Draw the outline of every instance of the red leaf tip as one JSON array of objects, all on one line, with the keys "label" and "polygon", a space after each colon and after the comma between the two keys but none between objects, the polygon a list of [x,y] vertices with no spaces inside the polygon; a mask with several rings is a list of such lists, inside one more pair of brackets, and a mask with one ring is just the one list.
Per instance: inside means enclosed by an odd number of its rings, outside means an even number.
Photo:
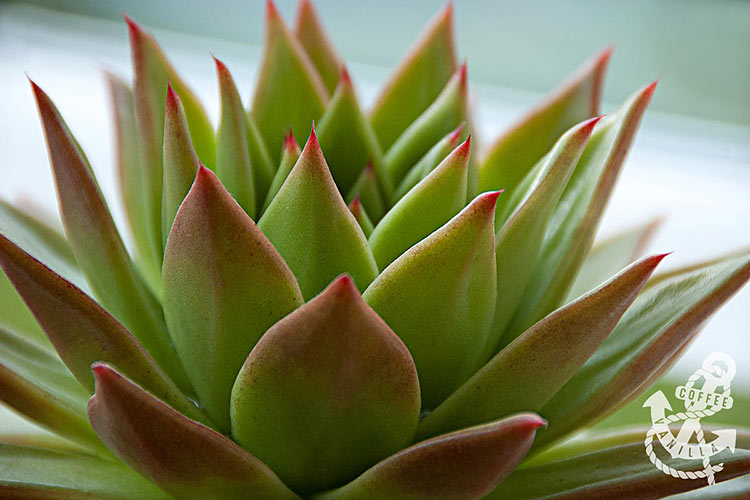
[{"label": "red leaf tip", "polygon": [[294,151],[299,147],[294,136],[292,128],[290,125],[288,134],[284,134],[284,148],[290,152]]},{"label": "red leaf tip", "polygon": [[534,413],[528,413],[519,415],[521,425],[533,431],[541,427],[546,427],[548,423],[545,419],[538,415]]},{"label": "red leaf tip", "polygon": [[596,57],[596,65],[602,67],[607,65],[613,53],[614,49],[614,43],[604,48]]},{"label": "red leaf tip", "polygon": [[101,361],[97,361],[92,364],[91,367],[97,386],[102,383],[105,383],[111,380],[118,375],[115,372],[112,367]]},{"label": "red leaf tip", "polygon": [[449,0],[446,4],[441,14],[441,17],[449,22],[451,22],[453,17],[454,9],[453,1]]},{"label": "red leaf tip", "polygon": [[168,80],[167,84],[166,103],[166,108],[167,112],[176,110],[180,103],[181,102],[179,97],[172,87],[170,82]]},{"label": "red leaf tip", "polygon": [[482,211],[485,211],[494,215],[494,210],[496,206],[499,195],[504,192],[504,188],[502,190],[486,192],[478,195],[471,203],[470,206],[473,206]]},{"label": "red leaf tip", "polygon": [[346,66],[347,65],[342,65],[342,68],[340,77],[340,81],[342,85],[351,86],[352,84],[351,78]]},{"label": "red leaf tip", "polygon": [[277,9],[273,0],[267,0],[266,3],[266,15],[268,20],[272,19],[276,19],[280,18],[280,15]]},{"label": "red leaf tip", "polygon": [[462,88],[465,88],[467,83],[467,63],[465,60],[458,70],[459,82],[459,83]]},{"label": "red leaf tip", "polygon": [[227,67],[222,61],[212,54],[211,55],[216,65],[217,73],[221,76],[225,76],[229,74],[228,68]]},{"label": "red leaf tip", "polygon": [[463,122],[455,129],[449,134],[451,134],[449,140],[450,144],[454,146],[457,144],[464,127],[465,124]]},{"label": "red leaf tip", "polygon": [[354,295],[359,296],[359,292],[351,276],[347,273],[346,273],[336,277],[324,292],[328,292],[335,293],[339,295]]},{"label": "red leaf tip", "polygon": [[129,33],[132,38],[136,38],[144,35],[144,30],[142,26],[138,23],[129,15],[124,12],[121,12],[121,15],[126,23],[127,24]]},{"label": "red leaf tip", "polygon": [[642,94],[647,95],[645,96],[651,97],[653,94],[657,85],[660,81],[661,80],[661,76],[649,84],[645,86],[643,90],[642,89]]}]

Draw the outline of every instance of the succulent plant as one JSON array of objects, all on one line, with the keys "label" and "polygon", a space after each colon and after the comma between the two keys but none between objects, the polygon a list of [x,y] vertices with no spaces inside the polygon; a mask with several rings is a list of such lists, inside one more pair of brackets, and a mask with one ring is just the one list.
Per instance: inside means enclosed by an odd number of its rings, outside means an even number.
[{"label": "succulent plant", "polygon": [[[134,247],[130,258],[87,159],[49,97],[32,81],[48,146],[65,234],[24,208],[1,204],[0,264],[4,270],[0,335],[0,398],[15,411],[56,434],[0,432],[0,496],[4,498],[106,498],[325,499],[622,498],[663,496],[701,485],[671,478],[651,466],[642,450],[642,434],[625,433],[566,441],[642,393],[677,359],[706,319],[750,278],[750,257],[738,254],[651,277],[663,254],[636,259],[653,225],[626,232],[592,249],[595,232],[656,83],[638,90],[612,116],[598,117],[603,76],[611,50],[602,51],[480,154],[468,104],[466,65],[457,65],[450,6],[436,16],[395,71],[368,112],[360,107],[351,78],[325,35],[310,3],[302,0],[293,31],[288,29],[270,1],[267,6],[265,51],[251,107],[247,112],[227,66],[216,60],[222,110],[217,130],[150,34],[127,17],[134,70],[133,86],[108,74],[116,125],[118,173]],[[750,439],[741,433],[738,448],[724,458],[719,482],[750,472]],[[294,136],[310,134],[301,152]]]}]

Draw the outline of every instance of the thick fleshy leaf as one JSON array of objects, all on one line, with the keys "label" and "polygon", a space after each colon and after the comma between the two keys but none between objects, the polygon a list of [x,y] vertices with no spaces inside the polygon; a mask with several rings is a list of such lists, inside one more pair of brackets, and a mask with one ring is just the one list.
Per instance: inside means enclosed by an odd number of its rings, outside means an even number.
[{"label": "thick fleshy leaf", "polygon": [[32,82],[47,140],[50,157],[57,188],[61,216],[75,257],[100,303],[132,332],[149,352],[182,388],[190,387],[168,337],[160,305],[136,270],[126,250],[87,160],[50,99],[37,85]]},{"label": "thick fleshy leaf", "polygon": [[502,338],[504,332],[522,298],[526,287],[533,274],[549,223],[567,183],[575,169],[599,118],[594,118],[574,127],[563,135],[543,161],[538,176],[510,218],[502,227],[496,236],[497,300],[491,331],[484,352],[483,361],[496,353],[500,342],[505,346],[514,339],[508,336]]},{"label": "thick fleshy leaf", "polygon": [[338,86],[325,112],[316,126],[318,138],[335,182],[342,193],[347,193],[354,184],[367,164],[372,164],[383,192],[388,198],[393,189],[389,177],[384,170],[382,152],[371,126],[360,108],[349,74],[344,67]]},{"label": "thick fleshy leaf", "polygon": [[131,86],[114,74],[105,71],[105,77],[108,86],[115,128],[116,170],[120,195],[129,230],[135,243],[135,259],[151,286],[158,290],[160,275],[160,250],[152,245],[147,227],[146,196],[142,181],[144,175],[140,152],[139,137],[136,123],[134,97]]},{"label": "thick fleshy leaf", "polygon": [[388,149],[398,138],[434,101],[457,68],[453,23],[453,10],[450,2],[446,8],[435,16],[396,68],[383,88],[370,113],[370,118],[379,141],[383,149]]},{"label": "thick fleshy leaf", "polygon": [[439,165],[458,144],[466,126],[462,124],[454,130],[447,134],[430,149],[409,171],[396,190],[392,198],[393,205],[399,200]]},{"label": "thick fleshy leaf", "polygon": [[114,364],[169,404],[195,418],[201,418],[201,414],[192,403],[175,385],[130,333],[94,301],[73,285],[16,246],[4,237],[0,235],[0,265],[11,280],[45,331],[63,361],[80,383],[89,390],[93,390],[93,377],[90,370],[91,364],[96,361],[106,361]]},{"label": "thick fleshy leaf", "polygon": [[367,211],[372,221],[376,223],[382,218],[386,211],[386,206],[384,200],[384,196],[380,189],[376,174],[372,165],[368,164],[364,169],[358,179],[346,195],[346,202],[351,203],[354,198],[358,197],[363,206]]},{"label": "thick fleshy leaf", "polygon": [[328,93],[324,83],[311,61],[300,44],[289,31],[272,1],[268,0],[266,10],[266,31],[263,57],[251,109],[252,115],[270,152],[274,163],[278,164],[282,147],[284,134],[290,127],[298,136],[309,129],[311,123],[322,115],[328,100]]},{"label": "thick fleshy leaf", "polygon": [[294,35],[304,49],[320,75],[330,93],[333,93],[339,80],[342,64],[320,21],[313,5],[309,0],[301,0],[298,5],[294,28]]},{"label": "thick fleshy leaf", "polygon": [[187,121],[181,99],[168,84],[166,101],[165,116],[163,154],[163,171],[164,175],[162,201],[162,235],[165,245],[171,227],[178,209],[188,192],[196,175],[200,162],[194,150]]},{"label": "thick fleshy leaf", "polygon": [[134,80],[133,86],[135,114],[141,165],[140,178],[145,214],[145,226],[148,232],[152,248],[151,255],[155,260],[156,270],[160,266],[163,247],[161,216],[162,210],[163,174],[162,170],[164,131],[164,118],[167,86],[168,82],[181,98],[193,142],[199,158],[204,164],[213,165],[216,155],[213,128],[199,100],[174,69],[152,35],[146,31],[130,17],[124,16],[128,25]]},{"label": "thick fleshy leaf", "polygon": [[539,319],[559,306],[565,299],[586,255],[590,249],[600,221],[623,163],[642,117],[655,89],[656,81],[635,93],[616,113],[601,120],[591,138],[551,218],[548,231],[544,238],[537,265],[506,333],[506,339],[513,338]]},{"label": "thick fleshy leaf", "polygon": [[467,181],[467,173],[470,145],[468,138],[462,145],[458,147],[434,170],[423,180],[403,197],[378,223],[369,239],[369,244],[379,268],[383,269],[407,250],[446,223],[466,205]]},{"label": "thick fleshy leaf", "polygon": [[[614,436],[609,440],[620,441],[608,447],[596,449],[569,457],[562,457],[546,463],[519,468],[491,494],[486,497],[490,500],[512,498],[521,500],[542,498],[567,499],[601,499],[626,500],[636,498],[663,498],[671,494],[696,489],[700,495],[694,498],[710,498],[715,486],[706,487],[706,479],[688,480],[678,479],[657,469],[648,459],[644,449],[644,439],[647,429],[635,433],[629,432],[621,438]],[[711,457],[711,464],[723,463],[723,470],[715,475],[717,483],[750,473],[750,442],[744,437],[740,446],[732,452],[728,448]],[[667,465],[683,471],[702,471],[703,467],[701,460],[672,459],[668,453],[658,456]],[[731,498],[743,498],[745,492]]]},{"label": "thick fleshy leaf", "polygon": [[407,173],[432,146],[461,123],[467,121],[467,80],[466,63],[454,73],[443,90],[426,110],[404,131],[387,151],[384,158],[385,167],[394,185],[399,184]]},{"label": "thick fleshy leaf", "polygon": [[294,168],[260,220],[258,225],[282,256],[296,276],[306,301],[321,291],[333,278],[342,273],[350,273],[360,289],[367,287],[377,275],[377,266],[361,229],[341,197],[329,170],[315,134],[313,130]]},{"label": "thick fleshy leaf", "polygon": [[163,271],[165,313],[171,337],[199,399],[211,418],[223,432],[229,432],[229,404],[231,387],[246,357],[263,333],[277,321],[302,303],[302,295],[289,267],[264,235],[208,169],[200,167],[192,188],[179,210],[167,243]]},{"label": "thick fleshy leaf", "polygon": [[545,423],[538,415],[525,413],[484,425],[465,429],[418,443],[376,464],[355,480],[339,489],[316,496],[315,500],[352,500],[397,498],[401,500],[420,500],[424,499],[445,500],[461,499],[470,500],[482,498],[508,476],[524,458],[533,441],[536,430]]},{"label": "thick fleshy leaf", "polygon": [[479,186],[481,190],[506,189],[513,193],[516,187],[531,169],[552,147],[563,132],[576,124],[599,114],[599,110],[605,70],[612,51],[608,48],[587,61],[575,74],[497,139],[490,148],[481,165]]},{"label": "thick fleshy leaf", "polygon": [[359,197],[355,197],[353,201],[348,205],[350,210],[359,224],[365,236],[369,238],[373,231],[374,227],[362,204],[359,199]]},{"label": "thick fleshy leaf", "polygon": [[261,212],[262,215],[278,192],[299,158],[300,154],[300,149],[290,128],[289,135],[284,137],[284,147],[280,163],[267,194]]},{"label": "thick fleshy leaf", "polygon": [[566,300],[570,301],[582,295],[605,281],[616,272],[640,257],[656,231],[663,221],[660,217],[647,223],[615,235],[595,245],[586,257],[571,289]]},{"label": "thick fleshy leaf", "polygon": [[46,336],[25,304],[20,296],[15,289],[10,281],[0,269],[0,324],[21,333],[26,337],[40,343],[48,343]]},{"label": "thick fleshy leaf", "polygon": [[403,340],[414,358],[419,374],[424,409],[432,409],[471,376],[476,368],[488,332],[495,306],[496,284],[493,216],[499,192],[482,194],[450,221],[402,255],[383,271],[362,296]]},{"label": "thick fleshy leaf", "polygon": [[96,383],[96,391],[88,405],[88,414],[97,433],[110,450],[128,465],[178,499],[210,498],[232,500],[249,496],[267,499],[293,499],[297,498],[268,467],[224,436],[173,410],[108,365],[97,362],[93,367]]},{"label": "thick fleshy leaf", "polygon": [[494,357],[436,409],[420,422],[418,436],[426,437],[490,421],[522,410],[539,411],[599,347],[634,300],[664,255],[645,259],[631,266],[597,289],[549,315],[524,333]]},{"label": "thick fleshy leaf", "polygon": [[581,427],[591,424],[638,395],[655,372],[663,371],[675,361],[675,355],[693,338],[704,321],[750,279],[750,257],[744,256],[674,276],[651,286],[647,286],[596,353],[587,361],[579,371],[539,412],[550,421],[550,428],[540,438],[539,446],[546,445]]},{"label": "thick fleshy leaf", "polygon": [[57,500],[80,500],[93,498],[111,500],[170,500],[168,495],[121,463],[92,456],[56,450],[42,449],[36,447],[0,444],[0,498],[12,499]]},{"label": "thick fleshy leaf", "polygon": [[706,487],[668,497],[668,500],[741,500],[750,490],[750,473],[745,475],[713,485],[710,488]]},{"label": "thick fleshy leaf", "polygon": [[420,411],[419,387],[415,365],[406,347],[389,327],[362,299],[351,278],[345,275],[338,278],[317,297],[274,325],[262,338],[245,362],[232,391],[232,434],[237,441],[271,467],[287,485],[298,492],[313,492],[332,487],[354,478],[372,464],[401,449],[412,441]]}]

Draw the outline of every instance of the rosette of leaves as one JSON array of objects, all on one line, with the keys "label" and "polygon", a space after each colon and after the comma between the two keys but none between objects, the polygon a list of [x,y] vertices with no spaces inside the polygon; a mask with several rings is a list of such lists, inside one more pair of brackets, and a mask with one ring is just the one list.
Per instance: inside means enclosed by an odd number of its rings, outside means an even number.
[{"label": "rosette of leaves", "polygon": [[[127,17],[133,64],[133,84],[108,75],[116,127],[118,173],[134,247],[126,249],[86,156],[49,97],[32,81],[55,179],[64,234],[22,207],[1,204],[0,398],[9,407],[48,431],[4,432],[0,438],[0,495],[4,498],[437,499],[661,496],[701,485],[664,476],[645,459],[640,435],[622,434],[564,442],[642,393],[676,360],[707,318],[750,277],[750,258],[743,254],[652,277],[664,255],[638,256],[651,226],[630,231],[592,250],[596,229],[656,83],[638,89],[616,112],[601,119],[598,108],[609,51],[601,52],[495,141],[479,150],[467,101],[467,67],[456,64],[451,6],[436,16],[389,79],[369,111],[361,108],[352,82],[309,3],[302,0],[293,30],[288,29],[271,3],[267,6],[265,51],[249,109],[245,108],[229,69],[216,59],[221,109],[217,128],[149,33]],[[726,457],[719,481],[749,472],[748,440],[741,436],[737,449]],[[294,138],[310,134],[301,150]]]}]

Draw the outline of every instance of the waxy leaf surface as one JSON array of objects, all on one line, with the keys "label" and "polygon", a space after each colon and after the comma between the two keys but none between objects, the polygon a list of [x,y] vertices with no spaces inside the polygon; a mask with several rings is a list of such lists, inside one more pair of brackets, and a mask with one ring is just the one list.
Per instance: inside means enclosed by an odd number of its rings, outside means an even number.
[{"label": "waxy leaf surface", "polygon": [[262,215],[278,192],[296,163],[301,153],[299,146],[296,141],[293,134],[290,129],[289,135],[284,137],[284,147],[280,163],[267,193],[261,212]]},{"label": "waxy leaf surface", "polygon": [[360,201],[359,197],[355,197],[355,199],[348,205],[350,210],[359,224],[365,236],[369,238],[373,231],[374,227],[361,202]]},{"label": "waxy leaf surface", "polygon": [[329,93],[333,93],[339,80],[342,64],[324,29],[317,13],[310,0],[301,0],[298,4],[298,10],[295,18],[294,31],[295,36],[302,46],[320,75]]}]

